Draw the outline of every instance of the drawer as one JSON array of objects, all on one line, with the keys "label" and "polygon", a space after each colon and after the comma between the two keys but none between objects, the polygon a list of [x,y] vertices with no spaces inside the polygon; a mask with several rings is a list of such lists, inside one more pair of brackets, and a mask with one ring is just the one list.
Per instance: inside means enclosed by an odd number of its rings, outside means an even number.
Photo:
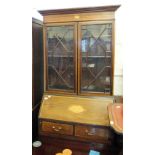
[{"label": "drawer", "polygon": [[41,131],[46,133],[57,134],[74,135],[73,134],[73,126],[71,125],[66,124],[56,123],[50,122],[42,121],[41,126]]},{"label": "drawer", "polygon": [[77,125],[76,127],[75,125],[75,136],[88,139],[97,140],[109,140],[111,137],[112,136],[110,130],[107,128],[100,128],[88,126]]}]

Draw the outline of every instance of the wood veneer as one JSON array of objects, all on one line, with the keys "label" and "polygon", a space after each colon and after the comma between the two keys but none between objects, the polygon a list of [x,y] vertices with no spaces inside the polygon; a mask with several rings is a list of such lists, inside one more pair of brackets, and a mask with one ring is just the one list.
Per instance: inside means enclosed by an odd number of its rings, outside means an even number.
[{"label": "wood veneer", "polygon": [[44,132],[55,134],[62,134],[69,135],[73,135],[73,126],[72,125],[56,123],[44,121],[41,123],[41,130]]},{"label": "wood veneer", "polygon": [[44,95],[40,112],[39,117],[39,119],[44,119],[55,120],[59,121],[77,123],[84,124],[88,124],[102,126],[109,126],[109,120],[107,108],[108,105],[113,102],[113,99],[108,99],[100,97],[93,98],[85,97],[80,97],[76,96],[72,97],[64,96],[48,95]]}]

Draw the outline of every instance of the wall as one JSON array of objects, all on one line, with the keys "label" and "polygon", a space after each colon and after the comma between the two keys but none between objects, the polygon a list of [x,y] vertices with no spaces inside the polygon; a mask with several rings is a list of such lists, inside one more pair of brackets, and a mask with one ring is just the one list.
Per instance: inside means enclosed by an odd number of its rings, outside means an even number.
[{"label": "wall", "polygon": [[47,0],[46,3],[42,0],[33,0],[33,17],[43,20],[42,16],[37,12],[37,10],[56,9],[67,8],[82,7],[95,6],[114,5],[123,5],[116,11],[115,15],[116,21],[115,25],[116,29],[115,40],[115,59],[114,78],[114,95],[123,95],[123,45],[124,35],[122,30],[123,28],[122,21],[123,23],[124,13],[124,8],[123,4],[121,0],[101,0],[89,1],[89,4],[88,1],[78,0],[79,1],[67,0],[56,0],[58,1],[51,0]]}]

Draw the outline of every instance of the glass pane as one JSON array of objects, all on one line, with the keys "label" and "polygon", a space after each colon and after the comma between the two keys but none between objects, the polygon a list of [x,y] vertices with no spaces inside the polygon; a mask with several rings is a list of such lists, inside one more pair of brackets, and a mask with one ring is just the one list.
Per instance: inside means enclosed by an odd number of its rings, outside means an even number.
[{"label": "glass pane", "polygon": [[81,27],[82,35],[81,45],[82,59],[82,65],[81,90],[84,91],[105,92],[103,93],[111,94],[112,90],[111,83],[112,78],[111,75],[111,69],[112,61],[111,57],[112,55],[112,24],[107,23],[109,24],[100,24],[88,25],[84,25]]},{"label": "glass pane", "polygon": [[73,90],[74,88],[74,80],[75,75],[74,68],[74,38],[73,40],[74,34],[74,26],[51,26],[47,28],[47,39],[48,59],[48,89],[62,89]]}]

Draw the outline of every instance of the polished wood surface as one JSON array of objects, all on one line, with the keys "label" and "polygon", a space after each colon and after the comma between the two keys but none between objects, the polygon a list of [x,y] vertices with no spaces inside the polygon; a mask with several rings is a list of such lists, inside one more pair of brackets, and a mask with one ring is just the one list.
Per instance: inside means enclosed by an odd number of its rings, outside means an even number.
[{"label": "polished wood surface", "polygon": [[76,125],[75,128],[75,136],[82,137],[87,139],[96,140],[105,140],[103,141],[110,139],[112,136],[110,131],[108,130],[110,129],[103,128],[99,128],[95,127],[87,126]]},{"label": "polished wood surface", "polygon": [[115,103],[113,104],[109,104],[108,106],[108,110],[110,122],[110,125],[117,133],[122,134],[123,134],[123,104],[121,103]]},{"label": "polished wood surface", "polygon": [[44,119],[57,120],[67,122],[79,123],[84,124],[88,124],[102,126],[109,126],[109,120],[107,108],[108,105],[113,102],[113,100],[100,97],[96,98],[89,98],[61,96],[44,95],[41,108],[40,110],[39,119]]},{"label": "polished wood surface", "polygon": [[73,135],[73,126],[72,125],[64,124],[57,123],[49,122],[42,121],[41,126],[41,131],[54,134],[62,134],[69,135]]},{"label": "polished wood surface", "polygon": [[92,13],[87,13],[71,14],[55,15],[49,15],[42,17],[44,18],[44,22],[45,24],[52,23],[61,22],[59,23],[64,22],[74,22],[72,21],[76,22],[89,21],[107,20],[113,20],[114,18],[114,13],[112,12],[96,12]]}]

